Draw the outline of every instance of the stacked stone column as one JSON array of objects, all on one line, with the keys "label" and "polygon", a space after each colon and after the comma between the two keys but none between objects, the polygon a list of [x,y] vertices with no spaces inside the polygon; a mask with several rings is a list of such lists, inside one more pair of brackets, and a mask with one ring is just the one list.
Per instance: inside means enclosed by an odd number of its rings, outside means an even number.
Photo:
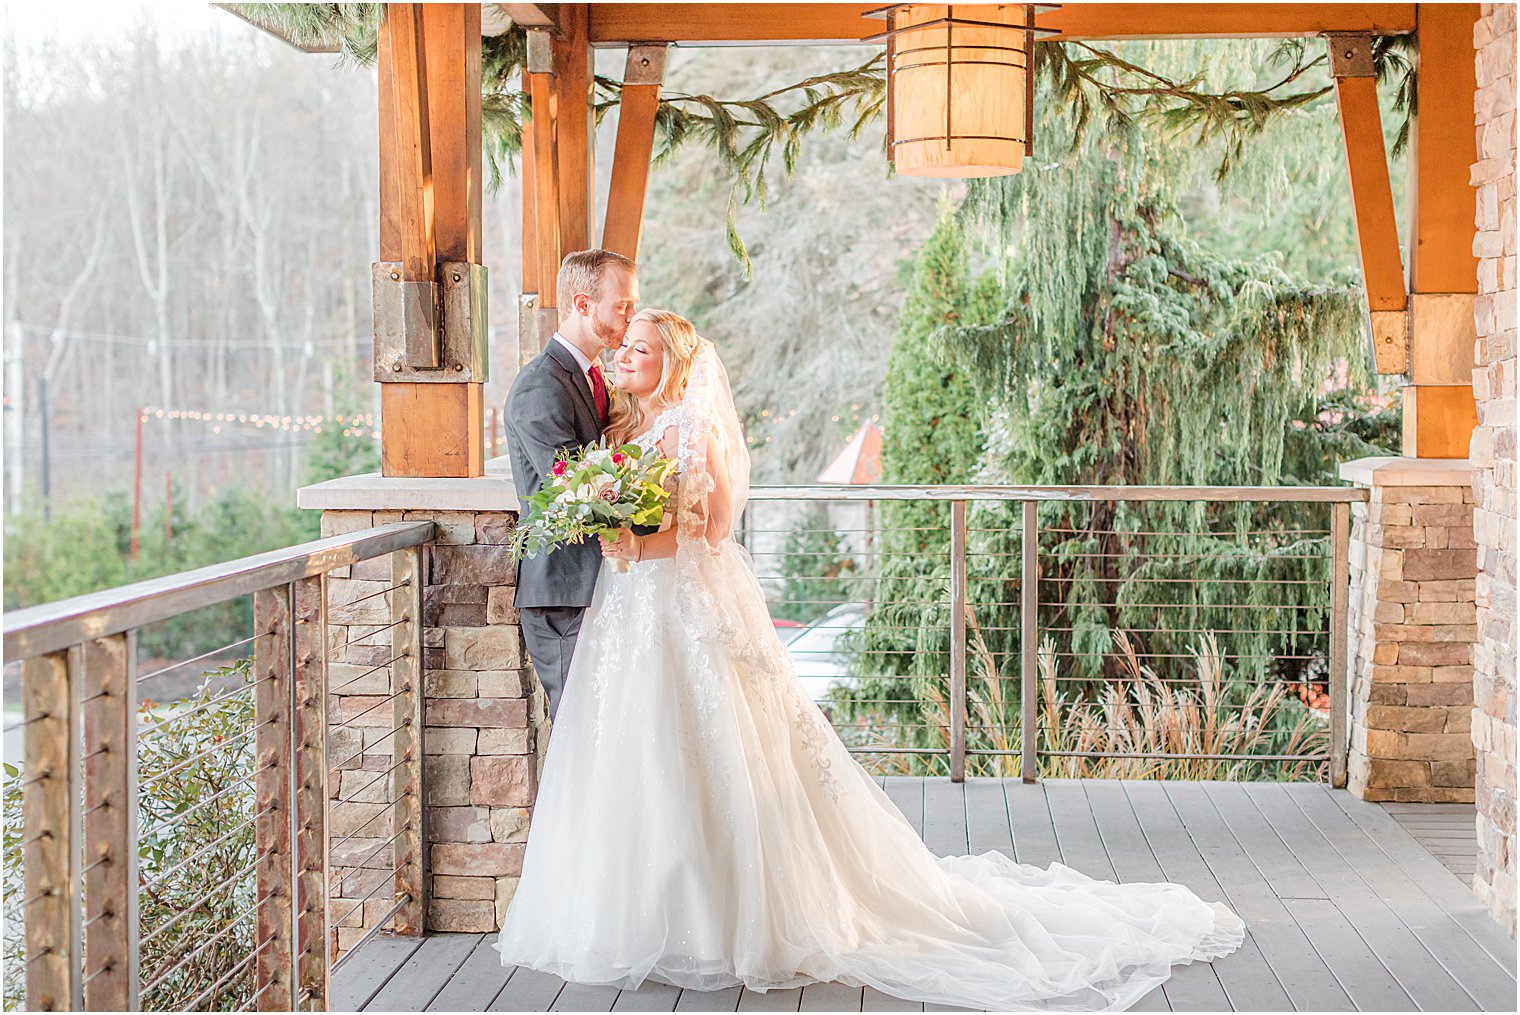
[{"label": "stacked stone column", "polygon": [[[333,509],[323,511],[323,536],[349,532],[402,520],[427,519],[437,523],[436,542],[424,548],[425,793],[431,897],[426,926],[433,931],[486,932],[498,929],[519,877],[542,752],[543,696],[530,672],[513,601],[515,571],[508,552],[516,515],[504,511],[379,510]],[[394,850],[384,846],[392,831],[388,817],[390,752],[391,706],[383,700],[391,691],[388,597],[374,594],[390,587],[390,561],[387,556],[333,572],[328,583],[329,687],[329,758],[337,767],[329,775],[329,835],[335,950],[346,950],[387,912],[393,899],[384,888],[346,919],[357,901],[390,877]]]},{"label": "stacked stone column", "polygon": [[1476,637],[1476,553],[1472,531],[1473,499],[1466,462],[1387,458],[1362,460],[1342,466],[1342,476],[1369,489],[1369,501],[1354,506],[1349,558],[1351,583],[1348,622],[1350,732],[1349,785],[1363,799],[1429,802],[1473,801],[1474,759],[1470,730],[1473,701],[1473,643]]},{"label": "stacked stone column", "polygon": [[1516,266],[1515,113],[1516,9],[1512,3],[1484,3],[1475,31],[1477,93],[1475,97],[1478,159],[1471,172],[1477,191],[1477,231],[1473,250],[1479,261],[1475,321],[1477,337],[1473,383],[1479,417],[1470,452],[1474,468],[1475,520],[1479,572],[1477,588],[1479,640],[1475,646],[1475,706],[1471,735],[1478,755],[1476,787],[1478,852],[1474,889],[1513,935],[1516,925],[1516,578],[1517,574],[1516,491]]}]

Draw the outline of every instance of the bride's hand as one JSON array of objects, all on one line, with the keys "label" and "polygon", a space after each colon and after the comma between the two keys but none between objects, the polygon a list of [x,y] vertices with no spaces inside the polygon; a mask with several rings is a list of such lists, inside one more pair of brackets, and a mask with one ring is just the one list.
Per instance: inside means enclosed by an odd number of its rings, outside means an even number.
[{"label": "bride's hand", "polygon": [[620,529],[615,540],[610,540],[605,536],[600,538],[602,552],[605,557],[636,562],[641,558],[640,539],[628,529]]}]

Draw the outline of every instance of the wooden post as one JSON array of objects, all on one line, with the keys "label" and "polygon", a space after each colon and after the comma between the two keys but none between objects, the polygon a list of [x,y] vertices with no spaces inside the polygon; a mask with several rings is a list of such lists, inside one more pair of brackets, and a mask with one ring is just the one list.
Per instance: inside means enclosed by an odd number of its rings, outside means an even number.
[{"label": "wooden post", "polygon": [[1371,37],[1366,34],[1328,38],[1335,91],[1352,193],[1354,218],[1371,330],[1375,371],[1382,374],[1402,374],[1408,367],[1408,317],[1404,275],[1372,60]]},{"label": "wooden post", "polygon": [[560,259],[560,223],[556,151],[555,74],[554,46],[548,31],[529,31],[524,86],[530,97],[531,125],[524,133],[522,164],[524,182],[523,235],[524,289],[518,309],[518,364],[523,366],[541,352],[557,325],[557,302],[556,283]]},{"label": "wooden post", "polygon": [[326,951],[328,924],[325,887],[327,864],[326,826],[327,780],[325,757],[326,721],[326,574],[298,580],[292,587],[293,633],[292,748],[296,827],[294,847],[295,1007],[305,1011],[327,1011],[329,1003]]},{"label": "wooden post", "polygon": [[[1404,454],[1417,457],[1466,458],[1477,415],[1471,384],[1475,336],[1471,302],[1477,291],[1477,261],[1472,248],[1476,233],[1476,195],[1469,182],[1470,168],[1477,158],[1474,98],[1477,83],[1472,34],[1481,10],[1479,4],[1416,4],[1418,47],[1416,79],[1417,114],[1412,118],[1409,163],[1409,291],[1411,295],[1410,385],[1404,389]],[[1462,304],[1456,313],[1445,312],[1447,302]]]},{"label": "wooden post", "polygon": [[[381,205],[380,260],[402,262],[405,281],[434,281],[438,260],[481,260],[480,7],[472,4],[388,4],[378,43]],[[382,383],[382,470],[386,475],[470,477],[484,474],[481,384],[477,383],[391,383]]]},{"label": "wooden post", "polygon": [[1038,635],[1038,502],[1025,500],[1022,505],[1020,617],[1021,621],[1021,780],[1026,783],[1037,782],[1039,771],[1038,714],[1039,710]]},{"label": "wooden post", "polygon": [[602,243],[603,248],[615,251],[636,260],[638,255],[657,111],[664,71],[665,46],[631,46],[628,51],[620,105],[617,135]]},{"label": "wooden post", "polygon": [[253,594],[255,687],[254,694],[255,832],[256,870],[255,991],[257,1011],[289,1011],[295,1009],[292,971],[291,732],[291,586],[283,585]]},{"label": "wooden post", "polygon": [[589,35],[589,4],[559,4],[562,34],[553,41],[556,150],[560,237],[559,257],[592,247],[595,218],[594,194],[595,190],[593,67]]},{"label": "wooden post", "polygon": [[392,806],[395,865],[395,890],[398,898],[407,894],[409,901],[396,913],[394,927],[398,934],[423,935],[429,907],[429,895],[424,774],[424,702],[423,685],[422,548],[414,547],[392,553],[392,584],[399,587],[390,593],[392,622],[392,663],[393,725],[397,730],[393,738]]},{"label": "wooden post", "polygon": [[967,545],[967,501],[957,500],[951,503],[950,594],[950,659],[949,663],[950,745],[949,770],[951,782],[963,782],[965,778],[967,707],[967,656],[966,633],[967,591],[966,569]]},{"label": "wooden post", "polygon": [[87,1010],[137,1010],[140,981],[138,962],[137,789],[135,679],[135,631],[85,643],[81,648],[84,769],[84,928],[87,947],[84,974],[84,1002]]},{"label": "wooden post", "polygon": [[25,972],[25,1006],[32,1011],[69,1011],[83,1008],[80,967],[82,955],[79,887],[81,865],[80,809],[75,803],[79,787],[79,675],[70,664],[78,650],[25,659],[22,665],[22,691],[25,724],[24,740],[23,829]]}]

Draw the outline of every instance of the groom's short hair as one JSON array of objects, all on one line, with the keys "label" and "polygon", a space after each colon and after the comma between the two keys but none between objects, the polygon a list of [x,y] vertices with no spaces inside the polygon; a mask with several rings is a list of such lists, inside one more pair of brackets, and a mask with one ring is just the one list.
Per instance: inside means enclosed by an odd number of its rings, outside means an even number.
[{"label": "groom's short hair", "polygon": [[597,248],[569,253],[563,260],[558,273],[556,283],[557,304],[562,318],[573,310],[573,299],[576,294],[585,293],[593,300],[599,300],[603,293],[606,269],[614,265],[631,274],[637,274],[637,263],[624,255],[608,250]]}]

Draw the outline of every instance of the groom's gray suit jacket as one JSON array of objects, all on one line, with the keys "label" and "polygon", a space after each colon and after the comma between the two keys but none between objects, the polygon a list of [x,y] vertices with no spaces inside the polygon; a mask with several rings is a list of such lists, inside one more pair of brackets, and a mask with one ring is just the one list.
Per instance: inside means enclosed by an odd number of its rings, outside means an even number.
[{"label": "groom's gray suit jacket", "polygon": [[[602,432],[589,385],[573,354],[559,342],[551,339],[546,348],[520,371],[511,388],[505,407],[505,426],[515,488],[520,500],[538,491],[549,473],[557,453],[597,442]],[[602,557],[598,541],[588,540],[580,544],[559,547],[552,553],[522,559],[518,568],[515,602],[516,607],[587,607],[591,602]]]}]

